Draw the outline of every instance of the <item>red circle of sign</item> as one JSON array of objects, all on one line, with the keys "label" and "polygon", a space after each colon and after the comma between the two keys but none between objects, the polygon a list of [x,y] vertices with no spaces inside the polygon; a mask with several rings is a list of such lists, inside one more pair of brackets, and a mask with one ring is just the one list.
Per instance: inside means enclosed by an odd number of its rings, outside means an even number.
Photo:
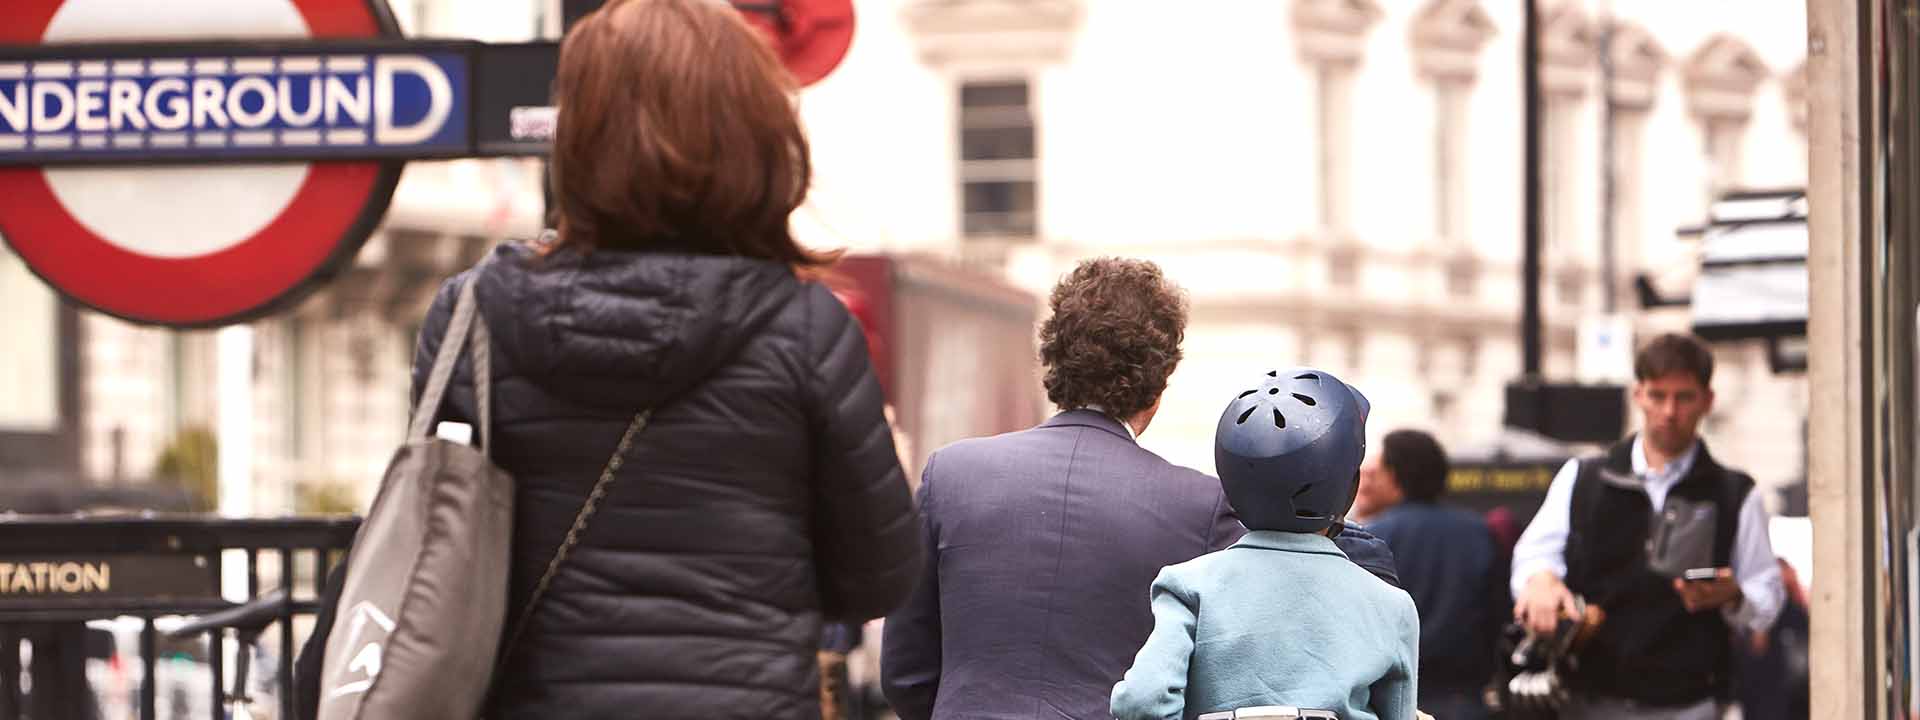
[{"label": "red circle of sign", "polygon": [[851,45],[855,29],[855,14],[852,0],[784,0],[774,5],[784,19],[784,24],[765,11],[749,11],[742,13],[749,22],[768,36],[783,62],[798,83],[804,87],[825,78],[843,60]]},{"label": "red circle of sign", "polygon": [[[0,234],[33,271],[76,302],[128,320],[187,327],[223,324],[261,314],[298,297],[336,264],[349,260],[384,209],[397,176],[397,163],[313,162],[291,201],[268,225],[236,245],[217,252],[190,258],[161,258],[134,253],[104,240],[77,220],[54,193],[41,168],[0,168]],[[390,19],[374,8],[382,0],[289,0],[301,12],[313,38],[367,38],[396,33]],[[0,29],[0,43],[37,44],[54,14],[66,0],[12,0]]]}]

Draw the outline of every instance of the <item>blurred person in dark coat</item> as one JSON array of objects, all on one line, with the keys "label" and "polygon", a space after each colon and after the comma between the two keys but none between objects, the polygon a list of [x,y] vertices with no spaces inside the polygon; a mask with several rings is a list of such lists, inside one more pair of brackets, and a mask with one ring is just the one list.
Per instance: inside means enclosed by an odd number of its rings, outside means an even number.
[{"label": "blurred person in dark coat", "polygon": [[[1148,591],[1160,569],[1226,547],[1245,534],[1215,477],[1174,465],[1136,443],[1148,428],[1180,355],[1188,311],[1185,293],[1147,261],[1101,257],[1081,264],[1053,288],[1040,346],[1048,397],[1063,411],[1033,429],[955,443],[932,454],[923,468],[918,497],[929,561],[908,605],[886,618],[882,655],[882,687],[902,720],[1071,718],[1111,720],[1108,695],[1153,627]],[[1342,547],[1391,575],[1382,544],[1361,531],[1342,535]]]},{"label": "blurred person in dark coat", "polygon": [[1787,599],[1777,620],[1767,633],[1747,633],[1736,640],[1739,645],[1735,663],[1737,698],[1741,706],[1742,720],[1803,720],[1810,715],[1809,677],[1809,617],[1806,591],[1792,566],[1782,559],[1779,564]]},{"label": "blurred person in dark coat", "polygon": [[1429,434],[1414,430],[1399,430],[1386,435],[1378,452],[1362,467],[1359,494],[1375,512],[1366,527],[1392,548],[1401,584],[1414,599],[1421,620],[1419,706],[1442,719],[1476,720],[1488,716],[1481,692],[1496,670],[1499,626],[1511,613],[1504,581],[1507,569],[1492,532],[1480,516],[1466,510],[1440,505],[1450,465],[1442,446]]}]

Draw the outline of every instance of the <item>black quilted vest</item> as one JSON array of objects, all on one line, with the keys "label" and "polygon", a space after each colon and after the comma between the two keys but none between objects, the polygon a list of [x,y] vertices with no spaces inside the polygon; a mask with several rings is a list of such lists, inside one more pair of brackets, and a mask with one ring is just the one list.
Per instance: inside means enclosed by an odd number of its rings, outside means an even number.
[{"label": "black quilted vest", "polygon": [[[1731,660],[1728,626],[1718,609],[1689,614],[1672,586],[1672,580],[1648,569],[1649,537],[1655,524],[1649,497],[1632,476],[1631,436],[1602,456],[1582,459],[1571,502],[1570,530],[1565,551],[1568,588],[1607,611],[1604,625],[1581,653],[1574,685],[1589,692],[1659,706],[1690,704],[1725,693]],[[1669,491],[1666,510],[1671,513],[1676,498],[1713,504],[1717,509],[1712,551],[1715,567],[1729,567],[1741,506],[1754,483],[1747,475],[1721,467],[1701,445],[1688,475]]]}]

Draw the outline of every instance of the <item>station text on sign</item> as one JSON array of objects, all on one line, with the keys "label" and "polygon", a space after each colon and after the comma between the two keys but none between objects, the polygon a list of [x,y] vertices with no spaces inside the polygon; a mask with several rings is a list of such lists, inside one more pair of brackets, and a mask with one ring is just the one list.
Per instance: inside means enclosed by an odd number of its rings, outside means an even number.
[{"label": "station text on sign", "polygon": [[103,593],[111,591],[111,564],[106,562],[70,562],[0,562],[0,595],[14,595],[60,593],[72,594]]}]

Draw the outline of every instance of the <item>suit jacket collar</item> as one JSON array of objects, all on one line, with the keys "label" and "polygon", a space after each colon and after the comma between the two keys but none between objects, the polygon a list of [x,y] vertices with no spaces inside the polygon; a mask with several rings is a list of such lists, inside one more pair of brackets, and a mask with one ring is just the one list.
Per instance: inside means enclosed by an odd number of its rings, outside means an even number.
[{"label": "suit jacket collar", "polygon": [[1044,422],[1040,427],[1056,427],[1075,426],[1096,428],[1132,442],[1138,442],[1121,425],[1118,421],[1101,412],[1085,409],[1078,409],[1061,412]]},{"label": "suit jacket collar", "polygon": [[1330,555],[1343,558],[1347,557],[1332,539],[1316,534],[1269,531],[1251,531],[1234,543],[1232,547],[1242,547],[1290,552]]}]

